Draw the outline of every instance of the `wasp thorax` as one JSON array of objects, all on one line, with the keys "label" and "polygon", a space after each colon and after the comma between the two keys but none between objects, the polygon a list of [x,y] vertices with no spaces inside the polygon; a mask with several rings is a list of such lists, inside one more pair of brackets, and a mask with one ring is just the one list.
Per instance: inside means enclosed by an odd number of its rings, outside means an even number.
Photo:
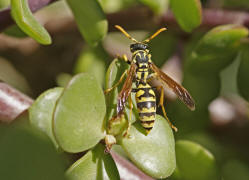
[{"label": "wasp thorax", "polygon": [[134,43],[136,44],[131,44],[130,47],[131,52],[134,52],[138,50],[147,50],[148,49],[148,45],[147,44],[139,43]]}]

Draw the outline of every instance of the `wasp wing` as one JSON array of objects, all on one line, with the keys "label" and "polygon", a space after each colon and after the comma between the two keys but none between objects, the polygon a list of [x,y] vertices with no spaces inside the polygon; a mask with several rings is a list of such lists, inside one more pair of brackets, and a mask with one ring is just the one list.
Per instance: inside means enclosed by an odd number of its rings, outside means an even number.
[{"label": "wasp wing", "polygon": [[132,88],[133,79],[135,75],[136,71],[136,66],[137,68],[136,64],[131,64],[130,68],[127,74],[127,77],[122,88],[122,89],[118,95],[117,109],[117,113],[118,115],[122,113],[123,109],[124,109],[125,103],[127,100],[131,92]]},{"label": "wasp wing", "polygon": [[190,110],[195,110],[195,104],[193,99],[187,90],[182,86],[175,81],[170,77],[160,70],[155,64],[151,63],[150,66],[150,67],[156,74],[156,78],[160,80],[163,84],[166,84],[169,88],[173,90],[173,92],[177,95],[179,99],[185,103]]}]

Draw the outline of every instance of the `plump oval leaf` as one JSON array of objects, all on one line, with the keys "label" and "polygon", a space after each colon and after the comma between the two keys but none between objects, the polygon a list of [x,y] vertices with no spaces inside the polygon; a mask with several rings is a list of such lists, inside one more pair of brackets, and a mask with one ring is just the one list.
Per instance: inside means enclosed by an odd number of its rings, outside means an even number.
[{"label": "plump oval leaf", "polygon": [[53,114],[55,108],[56,102],[59,98],[62,93],[63,89],[64,88],[55,88],[46,91],[39,96],[32,105],[29,109],[29,117],[31,124],[35,127],[39,129],[48,135],[51,139],[57,148],[58,148],[58,145],[53,134],[52,128],[52,124]]},{"label": "plump oval leaf", "polygon": [[68,73],[61,73],[57,75],[56,78],[56,82],[59,87],[65,87],[71,79],[72,77],[72,75]]},{"label": "plump oval leaf", "polygon": [[[160,67],[164,64],[165,64],[168,59],[172,56],[175,51],[177,46],[176,44],[178,41],[176,37],[173,33],[167,32],[165,33],[160,34],[160,37],[153,39],[154,40],[150,42],[150,50],[152,53],[152,59],[153,63]],[[163,47],[163,51],[162,49],[161,47]]]},{"label": "plump oval leaf", "polygon": [[247,28],[241,26],[235,25],[223,25],[215,28],[211,30],[200,40],[195,48],[191,54],[186,65],[188,69],[199,74],[204,73],[216,73],[218,72],[232,62],[235,58],[237,54],[240,47],[240,40],[245,37],[247,37],[249,32]]},{"label": "plump oval leaf", "polygon": [[138,0],[142,3],[147,6],[155,13],[159,15],[165,13],[166,13],[167,7],[168,9],[169,0],[152,0],[154,1],[148,0]]},{"label": "plump oval leaf", "polygon": [[104,50],[101,46],[97,46],[99,47],[91,48],[85,48],[81,53],[77,60],[75,67],[75,73],[79,73],[86,72],[90,73],[95,76],[101,85],[105,84],[104,83],[105,75],[106,68],[105,70],[105,64],[108,58],[108,56]]},{"label": "plump oval leaf", "polygon": [[189,72],[185,72],[184,76],[183,85],[190,93],[193,97],[195,100],[196,105],[196,109],[203,108],[207,107],[211,101],[218,97],[220,93],[221,85],[221,80],[219,75],[217,74],[210,74],[207,76],[198,76],[193,74]]},{"label": "plump oval leaf", "polygon": [[128,157],[142,170],[147,174],[155,178],[165,178],[171,175],[174,170],[176,165],[175,152],[175,143],[173,134],[171,128],[168,123],[165,119],[158,115],[157,114],[155,123],[153,128],[150,133],[146,136],[142,127],[139,122],[134,124],[131,128],[129,134],[130,138],[126,137],[122,138],[120,143],[123,148],[127,154]]},{"label": "plump oval leaf", "polygon": [[219,180],[221,179],[217,165],[215,159],[211,153],[203,147],[198,144],[195,143],[190,141],[181,140],[176,142],[176,157],[177,167],[179,170],[180,176],[185,180]]},{"label": "plump oval leaf", "polygon": [[[120,79],[122,75],[129,67],[127,63],[122,60],[116,59],[114,59],[110,65],[107,71],[106,76],[106,80],[105,85],[106,89],[108,89],[112,87],[119,82]],[[126,119],[129,119],[132,123],[136,121],[135,106],[134,107],[130,117],[130,109],[129,107],[125,108],[125,116],[117,121],[113,122],[113,123],[108,125],[109,129],[108,128],[108,132],[114,135],[122,134],[124,132],[124,128],[126,128],[128,124],[127,125],[128,120]],[[107,112],[105,117],[106,121],[106,123],[116,114],[117,98],[118,92],[120,92],[122,88],[123,82],[125,81],[125,77],[123,80],[118,86],[108,93],[106,95]],[[134,97],[134,94],[131,96]],[[134,102],[133,105],[135,105]]]},{"label": "plump oval leaf", "polygon": [[240,60],[241,60],[238,72],[237,81],[239,91],[242,96],[248,101],[249,101],[249,68],[249,44],[247,44],[243,49],[241,52],[240,56]]},{"label": "plump oval leaf", "polygon": [[64,158],[60,157],[56,151],[52,144],[46,136],[35,131],[29,126],[28,128],[22,127],[16,127],[10,126],[6,127],[0,126],[0,165],[0,179],[11,180],[15,180],[19,179],[26,180],[43,180],[47,179],[60,180],[65,180],[64,171],[66,163]]},{"label": "plump oval leaf", "polygon": [[202,10],[200,0],[171,0],[170,2],[171,8],[177,21],[183,30],[187,32],[191,32],[192,30],[200,25],[202,21]]},{"label": "plump oval leaf", "polygon": [[103,127],[105,112],[106,110],[105,105],[105,101],[102,89],[95,78],[91,75],[84,73],[74,76],[65,88],[57,104],[54,114],[53,128],[56,139],[61,148],[66,151],[74,153],[84,151],[96,145],[104,136],[104,131]]},{"label": "plump oval leaf", "polygon": [[67,170],[66,175],[68,178],[68,180],[83,180],[81,179],[88,180],[95,180],[99,179],[104,180],[118,180],[120,179],[118,171],[114,161],[111,156],[110,154],[105,154],[104,151],[105,147],[101,144],[98,144],[94,149],[89,151],[81,158],[77,161]]},{"label": "plump oval leaf", "polygon": [[89,44],[93,46],[97,44],[106,35],[108,27],[108,23],[105,16],[103,11],[100,6],[97,0],[66,0],[69,5],[74,15],[77,24],[82,35]]},{"label": "plump oval leaf", "polygon": [[10,5],[10,0],[0,0],[0,9],[2,9]]},{"label": "plump oval leaf", "polygon": [[51,44],[51,38],[50,36],[44,27],[41,25],[39,23],[33,16],[28,4],[27,0],[11,0],[11,14],[17,25],[27,34],[38,42],[45,45]]},{"label": "plump oval leaf", "polygon": [[227,180],[233,180],[238,178],[238,176],[240,180],[248,180],[249,178],[249,167],[247,163],[241,161],[236,159],[231,159],[233,160],[227,160],[229,161],[225,163],[222,168],[222,174],[224,179]]},{"label": "plump oval leaf", "polygon": [[13,25],[11,26],[4,31],[4,32],[6,35],[18,38],[22,38],[27,37],[27,33],[26,35],[17,25]]}]

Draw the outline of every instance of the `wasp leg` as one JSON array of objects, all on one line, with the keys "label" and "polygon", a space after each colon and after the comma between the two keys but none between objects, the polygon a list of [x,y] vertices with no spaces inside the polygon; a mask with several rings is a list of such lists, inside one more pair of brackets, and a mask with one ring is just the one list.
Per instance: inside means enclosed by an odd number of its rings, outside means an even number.
[{"label": "wasp leg", "polygon": [[168,117],[167,116],[164,106],[164,90],[162,86],[159,86],[155,88],[159,91],[161,91],[160,94],[160,101],[158,105],[159,106],[161,106],[164,116],[168,122],[172,129],[174,129],[175,132],[179,131],[178,130],[170,121]]},{"label": "wasp leg", "polygon": [[117,58],[125,61],[126,63],[131,64],[131,62],[124,53],[123,56],[121,56],[118,54],[117,53]]},{"label": "wasp leg", "polygon": [[133,107],[131,95],[129,97],[129,105],[130,111],[129,115],[128,126],[126,131],[123,136],[125,137],[129,136],[127,137],[130,137],[129,134],[129,132],[131,127],[131,123],[132,111]]},{"label": "wasp leg", "polygon": [[119,80],[114,86],[110,88],[105,90],[104,93],[106,94],[110,92],[115,88],[122,82],[124,78],[127,73],[127,70],[125,70],[125,71],[121,76]]}]

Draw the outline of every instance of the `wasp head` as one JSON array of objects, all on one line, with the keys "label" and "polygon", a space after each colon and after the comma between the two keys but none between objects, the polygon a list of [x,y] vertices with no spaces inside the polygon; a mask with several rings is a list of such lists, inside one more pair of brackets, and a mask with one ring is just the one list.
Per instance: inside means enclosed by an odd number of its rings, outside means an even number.
[{"label": "wasp head", "polygon": [[134,43],[136,44],[131,44],[130,46],[130,50],[132,53],[138,50],[148,51],[148,45],[143,43]]}]

